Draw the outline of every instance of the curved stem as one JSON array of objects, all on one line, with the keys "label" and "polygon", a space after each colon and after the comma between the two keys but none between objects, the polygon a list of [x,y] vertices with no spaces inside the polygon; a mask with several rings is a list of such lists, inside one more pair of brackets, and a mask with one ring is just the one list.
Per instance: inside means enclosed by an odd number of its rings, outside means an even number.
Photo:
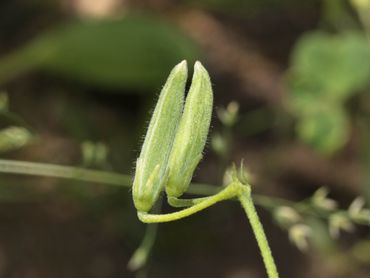
[{"label": "curved stem", "polygon": [[205,200],[190,207],[176,212],[165,214],[151,214],[143,212],[138,212],[138,218],[143,222],[147,223],[151,223],[168,222],[178,220],[189,216],[205,209],[221,201],[229,199],[238,196],[240,192],[240,188],[238,183],[232,183],[223,190],[216,194],[205,199]]},{"label": "curved stem", "polygon": [[245,191],[238,196],[239,200],[242,206],[243,207],[251,225],[253,231],[256,239],[263,259],[267,273],[269,278],[278,278],[279,276],[274,259],[271,252],[264,230],[257,213],[251,197],[250,191]]}]

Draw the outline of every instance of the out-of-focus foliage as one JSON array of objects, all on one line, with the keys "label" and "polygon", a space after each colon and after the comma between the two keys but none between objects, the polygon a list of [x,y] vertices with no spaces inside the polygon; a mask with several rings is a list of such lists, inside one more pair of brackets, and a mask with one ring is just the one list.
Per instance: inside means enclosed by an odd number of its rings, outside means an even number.
[{"label": "out-of-focus foliage", "polygon": [[292,57],[293,63],[292,67],[297,79],[303,83],[311,83],[311,88],[306,84],[301,85],[302,90],[309,91],[325,100],[326,99],[336,101],[340,101],[350,96],[358,90],[370,83],[369,79],[370,73],[370,52],[369,43],[364,34],[355,32],[348,32],[337,35],[332,35],[318,32],[304,36],[298,43]]},{"label": "out-of-focus foliage", "polygon": [[299,41],[292,56],[292,66],[287,81],[289,93],[288,98],[288,105],[298,119],[297,130],[300,137],[307,143],[324,153],[332,153],[339,149],[347,142],[350,126],[348,116],[344,108],[346,101],[370,83],[370,51],[369,42],[364,34],[356,32],[345,32],[335,35],[320,32],[316,32],[304,36]]},{"label": "out-of-focus foliage", "polygon": [[77,79],[86,83],[115,88],[154,89],[160,86],[159,82],[165,78],[170,68],[181,60],[186,59],[193,62],[198,55],[196,45],[186,36],[177,29],[169,24],[155,18],[138,16],[131,16],[120,19],[114,20],[79,22],[71,23],[48,32],[40,36],[20,50],[0,60],[0,81],[4,82],[25,71],[35,68],[42,68],[61,75]]},{"label": "out-of-focus foliage", "polygon": [[[329,103],[328,106],[317,107],[313,109],[311,113],[309,112],[302,115],[297,124],[297,131],[301,139],[316,149],[325,153],[331,153],[337,150],[347,142],[350,125],[344,110],[339,107],[331,107]],[[316,103],[312,103],[312,105],[320,106],[322,105],[316,105]]]},{"label": "out-of-focus foliage", "polygon": [[[26,127],[16,126],[12,124],[4,128],[0,129],[0,153],[2,153],[19,149],[32,142],[34,135],[28,129],[24,128]],[[11,122],[20,122],[19,118],[14,119],[14,115],[9,112],[9,99],[7,94],[4,92],[0,94],[0,116],[5,118]]]},{"label": "out-of-focus foliage", "polygon": [[315,2],[314,0],[299,1],[291,0],[283,0],[281,1],[271,0],[211,0],[197,1],[193,0],[188,0],[188,2],[197,5],[205,7],[209,9],[224,13],[229,15],[232,14],[246,15],[245,14],[251,15],[274,10],[290,9],[296,5],[314,6]]},{"label": "out-of-focus foliage", "polygon": [[356,245],[352,248],[352,252],[355,257],[360,261],[364,263],[370,263],[370,241],[368,240],[364,240],[354,244]]},{"label": "out-of-focus foliage", "polygon": [[86,167],[93,167],[95,166],[99,168],[107,168],[108,162],[108,155],[109,151],[108,146],[101,142],[84,141],[81,145],[82,158],[83,166]]},{"label": "out-of-focus foliage", "polygon": [[26,129],[22,127],[21,127],[12,126],[7,128],[0,130],[0,153],[13,150],[18,149],[22,147],[31,142],[31,141],[33,137],[31,133]]},{"label": "out-of-focus foliage", "polygon": [[349,0],[322,0],[322,8],[323,12],[322,19],[327,25],[338,30],[343,30],[357,28],[360,26],[353,16],[349,8]]}]

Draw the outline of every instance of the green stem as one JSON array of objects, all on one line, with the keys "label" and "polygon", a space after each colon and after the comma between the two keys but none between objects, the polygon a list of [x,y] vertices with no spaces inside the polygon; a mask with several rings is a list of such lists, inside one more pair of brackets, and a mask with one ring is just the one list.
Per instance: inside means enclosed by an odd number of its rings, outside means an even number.
[{"label": "green stem", "polygon": [[70,179],[73,179],[88,182],[101,183],[119,186],[131,186],[132,181],[130,176],[107,172],[105,171],[93,170],[75,167],[54,165],[52,164],[36,163],[30,162],[16,161],[0,159],[0,172],[4,173],[8,173],[26,175],[31,175],[51,177]]},{"label": "green stem", "polygon": [[[158,231],[158,227],[159,223],[154,223],[152,224],[148,224],[147,223],[144,237],[140,245],[136,250],[132,256],[128,263],[128,269],[132,271],[137,271],[142,268],[146,265],[151,252],[155,243]],[[162,200],[160,200],[159,204],[156,205],[154,209],[156,213],[160,213]]]},{"label": "green stem", "polygon": [[240,194],[238,198],[242,206],[243,207],[251,225],[253,231],[256,239],[263,259],[267,273],[269,278],[275,278],[279,277],[275,263],[264,230],[257,213],[251,197],[250,191],[245,191]]},{"label": "green stem", "polygon": [[149,256],[154,245],[157,233],[158,227],[158,223],[154,223],[152,224],[148,224],[145,231],[145,235],[139,247],[138,247],[128,263],[128,269],[132,271],[136,271],[144,267],[147,263]]},{"label": "green stem", "polygon": [[225,200],[230,199],[239,195],[240,188],[238,183],[233,182],[224,189],[218,193],[205,199],[205,200],[190,207],[176,212],[165,214],[151,214],[143,212],[138,212],[138,216],[141,221],[145,223],[154,223],[175,221],[189,216],[205,209],[221,201]]}]

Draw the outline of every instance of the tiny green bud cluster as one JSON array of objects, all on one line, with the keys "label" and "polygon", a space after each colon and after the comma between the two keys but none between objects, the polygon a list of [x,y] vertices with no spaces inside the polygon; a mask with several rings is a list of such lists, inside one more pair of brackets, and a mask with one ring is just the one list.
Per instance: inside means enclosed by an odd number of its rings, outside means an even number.
[{"label": "tiny green bud cluster", "polygon": [[290,241],[296,245],[299,250],[304,251],[308,248],[308,240],[312,232],[311,228],[308,226],[304,224],[294,224],[289,230],[289,237]]},{"label": "tiny green bud cluster", "polygon": [[278,206],[274,211],[274,217],[277,222],[281,227],[289,229],[292,225],[298,224],[302,219],[298,212],[293,208],[288,206]]},{"label": "tiny green bud cluster", "polygon": [[329,211],[332,211],[336,209],[338,205],[336,201],[332,199],[328,198],[329,191],[328,190],[326,187],[322,187],[315,191],[315,192],[312,197],[312,204],[317,208]]},{"label": "tiny green bud cluster", "polygon": [[230,127],[234,125],[235,125],[236,121],[237,121],[239,109],[239,103],[234,101],[232,101],[227,105],[226,109],[224,108],[219,109],[217,112],[218,117],[223,124]]},{"label": "tiny green bud cluster", "polygon": [[341,230],[345,231],[350,232],[354,230],[354,225],[346,214],[338,212],[333,214],[329,217],[329,231],[332,237],[334,238],[338,238]]}]

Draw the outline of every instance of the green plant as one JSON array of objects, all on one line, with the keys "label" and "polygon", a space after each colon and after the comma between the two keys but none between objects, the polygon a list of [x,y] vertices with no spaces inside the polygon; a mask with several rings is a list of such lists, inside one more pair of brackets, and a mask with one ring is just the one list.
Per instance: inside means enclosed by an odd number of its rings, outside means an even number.
[{"label": "green plant", "polygon": [[[141,221],[147,223],[157,223],[173,221],[189,216],[215,204],[221,201],[235,198],[239,200],[247,215],[258,243],[266,268],[269,277],[278,277],[278,273],[267,239],[251,198],[251,185],[241,182],[234,168],[232,174],[232,181],[222,190],[216,194],[205,198],[185,199],[178,199],[186,190],[191,180],[194,171],[201,158],[201,153],[204,147],[209,127],[212,108],[212,92],[210,80],[207,72],[199,62],[195,63],[193,79],[179,125],[177,126],[178,118],[182,109],[182,96],[184,89],[184,84],[187,75],[186,64],[182,61],[172,72],[159,98],[157,106],[154,111],[137,165],[133,193],[134,202],[138,211],[138,216]],[[169,204],[175,207],[187,207],[179,211],[166,214],[152,214],[148,213],[165,186]]]},{"label": "green plant", "polygon": [[[209,114],[212,108],[210,79],[207,72],[200,63],[196,63],[192,85],[183,110],[183,104],[184,86],[187,74],[186,63],[182,61],[170,75],[160,97],[148,130],[150,140],[145,142],[140,158],[148,161],[140,165],[147,165],[151,167],[137,168],[137,174],[140,179],[143,172],[147,171],[145,181],[133,197],[138,210],[138,216],[143,222],[154,223],[147,226],[146,234],[140,246],[134,254],[128,265],[131,270],[138,270],[146,264],[157,233],[157,223],[176,220],[193,214],[224,200],[236,200],[240,202],[248,217],[260,248],[269,276],[274,277],[278,276],[274,261],[264,232],[253,204],[259,205],[269,211],[279,226],[287,231],[291,240],[299,249],[304,250],[308,247],[309,240],[314,239],[319,233],[314,226],[319,222],[328,224],[328,231],[333,238],[337,238],[341,231],[352,231],[355,223],[370,226],[370,210],[366,208],[364,199],[360,197],[355,199],[348,209],[339,209],[337,203],[328,197],[328,191],[324,188],[319,189],[312,197],[302,201],[295,202],[274,197],[253,194],[243,164],[238,170],[234,165],[227,173],[228,186],[214,186],[206,184],[189,184],[194,169],[199,161],[199,155],[204,147],[204,142],[209,126]],[[131,187],[133,182],[130,176],[110,172],[66,166],[0,159],[0,172],[5,173],[54,177],[77,180],[92,183],[100,183],[109,185]],[[167,214],[160,214],[160,207],[159,196],[162,191],[167,191],[169,204],[175,207],[187,207],[176,212]],[[233,124],[237,116],[237,109],[232,106],[222,112],[225,124]],[[362,255],[365,251],[356,245],[352,251],[364,261],[367,257]],[[191,199],[179,199],[184,192],[205,197]],[[170,186],[175,187],[174,193],[167,189],[170,175],[175,175],[174,183]],[[189,126],[192,134],[199,134],[198,140],[192,140],[192,136],[187,137]],[[174,154],[179,154],[182,159],[173,163],[170,158]],[[159,167],[163,162],[163,177],[156,177]],[[198,119],[200,110],[204,112],[204,121]],[[95,157],[97,150],[85,155]],[[168,171],[170,167],[178,167],[177,171]],[[208,96],[208,102],[199,101]],[[191,167],[180,164],[187,161]],[[194,108],[198,113],[193,114],[190,108]],[[228,121],[225,113],[231,113]],[[168,138],[163,136],[170,131]],[[141,198],[142,194],[143,199],[139,201],[134,198]],[[0,142],[4,135],[0,133]],[[182,171],[186,171],[186,175],[181,175]],[[84,152],[91,152],[84,147]],[[167,139],[165,144],[160,140]],[[190,150],[186,149],[190,146],[194,147]],[[86,161],[96,161],[94,158]],[[158,184],[152,184],[156,179]],[[172,122],[173,118],[179,121]],[[182,149],[186,150],[183,155]],[[169,103],[173,106],[165,105]]]}]

